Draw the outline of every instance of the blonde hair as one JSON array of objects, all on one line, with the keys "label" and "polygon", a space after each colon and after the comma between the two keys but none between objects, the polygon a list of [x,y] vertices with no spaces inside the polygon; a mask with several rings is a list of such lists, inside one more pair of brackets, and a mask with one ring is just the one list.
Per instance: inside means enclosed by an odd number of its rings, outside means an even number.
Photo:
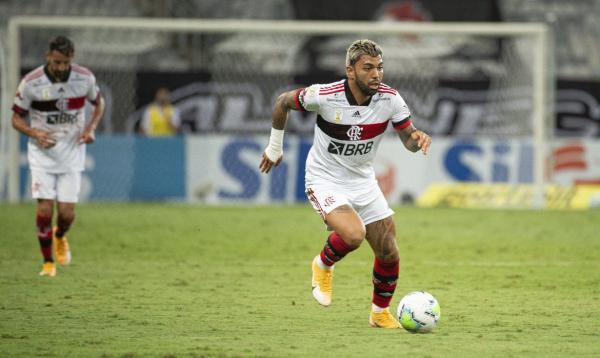
[{"label": "blonde hair", "polygon": [[378,44],[371,40],[366,39],[362,39],[353,42],[347,50],[346,57],[346,66],[351,66],[355,64],[359,59],[361,55],[366,55],[374,57],[382,56],[383,52]]}]

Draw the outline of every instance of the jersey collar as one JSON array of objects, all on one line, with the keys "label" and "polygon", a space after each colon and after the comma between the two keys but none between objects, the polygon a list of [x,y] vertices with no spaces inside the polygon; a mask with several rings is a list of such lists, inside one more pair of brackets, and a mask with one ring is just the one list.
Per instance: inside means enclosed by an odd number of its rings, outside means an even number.
[{"label": "jersey collar", "polygon": [[[349,87],[348,83],[348,79],[344,80],[344,87],[346,98],[350,105],[359,106],[357,102]],[[365,103],[361,105],[360,106],[369,106],[372,96],[369,96]]]}]

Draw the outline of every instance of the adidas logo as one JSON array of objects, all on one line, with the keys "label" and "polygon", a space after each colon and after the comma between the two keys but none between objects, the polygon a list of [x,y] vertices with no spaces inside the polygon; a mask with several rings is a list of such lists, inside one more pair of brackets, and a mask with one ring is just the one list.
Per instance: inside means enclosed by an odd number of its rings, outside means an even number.
[{"label": "adidas logo", "polygon": [[64,88],[62,87],[60,87],[58,91],[59,92],[61,93],[64,92]]},{"label": "adidas logo", "polygon": [[358,110],[351,116],[354,118],[360,118],[361,116],[359,111]]}]

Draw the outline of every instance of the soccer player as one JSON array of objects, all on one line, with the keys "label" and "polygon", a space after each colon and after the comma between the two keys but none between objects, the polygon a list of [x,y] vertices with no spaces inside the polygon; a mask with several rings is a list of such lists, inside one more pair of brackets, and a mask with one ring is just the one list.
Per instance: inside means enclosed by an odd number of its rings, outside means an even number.
[{"label": "soccer player", "polygon": [[283,159],[282,147],[284,130],[289,110],[312,111],[317,113],[313,145],[307,157],[305,181],[306,193],[312,205],[331,231],[321,252],[312,260],[312,293],[317,302],[323,306],[330,306],[332,299],[332,283],[334,264],[356,249],[366,239],[375,254],[372,280],[373,284],[372,306],[369,322],[372,327],[398,328],[399,324],[389,309],[399,273],[399,253],[395,238],[395,225],[392,218],[393,214],[377,183],[372,163],[382,136],[390,121],[406,148],[413,152],[421,150],[426,155],[431,142],[431,137],[413,125],[408,107],[397,91],[383,83],[383,63],[382,50],[375,42],[368,40],[358,40],[351,44],[346,53],[346,79],[328,84],[317,84],[283,93],[277,99],[273,109],[271,136],[259,165],[261,172],[267,173]]},{"label": "soccer player", "polygon": [[[84,169],[85,145],[94,142],[96,129],[104,111],[104,102],[99,92],[95,77],[89,69],[73,63],[74,46],[71,40],[62,35],[51,39],[46,57],[47,63],[28,73],[21,81],[14,100],[12,122],[14,128],[28,137],[28,160],[31,173],[31,190],[33,198],[37,199],[36,222],[38,231],[37,235],[44,261],[40,275],[52,277],[56,275],[56,268],[53,259],[53,248],[59,264],[68,265],[71,260],[71,252],[65,235],[75,218],[75,206],[78,201],[81,181],[81,173]],[[86,125],[85,110],[86,99],[94,106],[90,120]],[[56,227],[52,227],[53,214],[55,200],[58,214]]]}]

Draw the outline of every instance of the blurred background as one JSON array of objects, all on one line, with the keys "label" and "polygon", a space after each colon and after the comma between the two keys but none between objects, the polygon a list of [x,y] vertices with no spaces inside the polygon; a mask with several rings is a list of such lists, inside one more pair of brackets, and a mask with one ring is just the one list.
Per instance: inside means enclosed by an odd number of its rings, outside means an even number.
[{"label": "blurred background", "polygon": [[[370,1],[264,0],[97,0],[0,0],[1,87],[3,98],[0,145],[2,149],[0,199],[26,200],[30,197],[24,137],[19,140],[18,170],[11,164],[10,139],[14,134],[10,124],[10,108],[15,90],[8,80],[13,71],[9,63],[10,54],[18,53],[18,78],[43,63],[49,38],[63,33],[75,42],[75,62],[93,70],[108,105],[95,144],[88,147],[82,201],[151,201],[162,200],[222,204],[236,203],[259,204],[304,202],[304,161],[312,143],[315,113],[292,113],[286,128],[285,163],[269,176],[258,173],[258,161],[267,142],[274,100],[282,91],[317,83],[327,83],[343,78],[345,50],[353,40],[367,37],[379,42],[384,51],[386,84],[398,89],[413,112],[414,124],[432,135],[434,143],[429,157],[408,153],[389,128],[375,163],[379,184],[392,205],[530,207],[535,173],[535,158],[544,158],[543,182],[546,186],[546,206],[560,208],[586,208],[600,205],[600,40],[600,1],[518,0],[374,0]],[[512,23],[542,23],[548,28],[542,89],[535,87],[537,41],[525,30],[509,34],[425,33],[415,26],[415,33],[333,31],[329,33],[281,30],[275,22],[272,31],[244,31],[244,26],[266,20],[300,24],[307,20],[333,24],[354,21],[375,26],[425,23],[480,24],[489,29]],[[9,23],[15,16],[94,18],[87,26],[73,26],[68,19],[61,25],[20,26],[17,45],[9,36]],[[200,30],[146,29],[108,26],[118,19],[155,20],[167,27],[183,22],[216,26]],[[541,92],[545,103],[543,147],[535,144],[534,101]],[[151,124],[159,106],[168,108],[171,125],[158,131]],[[18,189],[8,185],[17,170]]]}]

